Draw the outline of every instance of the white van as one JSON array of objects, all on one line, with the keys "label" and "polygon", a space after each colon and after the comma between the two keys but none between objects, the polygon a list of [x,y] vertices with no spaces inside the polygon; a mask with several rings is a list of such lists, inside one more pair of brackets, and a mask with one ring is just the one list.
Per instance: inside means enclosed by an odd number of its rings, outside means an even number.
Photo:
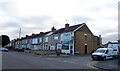
[{"label": "white van", "polygon": [[112,48],[114,52],[114,53],[113,57],[116,58],[118,57],[119,51],[119,44],[117,43],[110,43],[112,44],[108,44],[108,48]]},{"label": "white van", "polygon": [[92,52],[92,59],[95,60],[101,60],[112,59],[114,54],[113,49],[111,48],[101,48],[97,49],[93,54]]}]

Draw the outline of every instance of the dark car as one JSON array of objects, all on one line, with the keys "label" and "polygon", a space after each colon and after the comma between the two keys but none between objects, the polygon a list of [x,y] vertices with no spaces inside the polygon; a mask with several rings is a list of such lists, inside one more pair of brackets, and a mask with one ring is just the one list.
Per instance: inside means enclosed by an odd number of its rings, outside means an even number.
[{"label": "dark car", "polygon": [[0,48],[1,51],[8,52],[8,49],[6,48]]}]

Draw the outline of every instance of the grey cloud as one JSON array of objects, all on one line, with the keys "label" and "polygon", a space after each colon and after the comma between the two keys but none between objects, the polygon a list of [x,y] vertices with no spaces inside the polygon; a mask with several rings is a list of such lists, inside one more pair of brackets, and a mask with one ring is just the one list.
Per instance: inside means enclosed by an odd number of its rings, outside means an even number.
[{"label": "grey cloud", "polygon": [[106,17],[105,19],[116,21],[118,21],[118,16],[116,15],[117,16]]},{"label": "grey cloud", "polygon": [[0,2],[0,9],[6,10],[10,8],[8,8],[11,4],[9,2]]},{"label": "grey cloud", "polygon": [[[111,24],[110,24],[107,26],[108,25],[103,25],[95,26],[98,24],[93,25],[95,30],[99,30],[98,31],[99,34],[103,34],[103,35],[107,33],[116,32],[118,32],[118,27],[117,23],[113,24],[115,23]],[[113,27],[108,27],[110,26],[109,25],[113,25]]]},{"label": "grey cloud", "polygon": [[8,1],[10,0],[6,1],[0,1],[0,10],[8,15],[8,14],[11,15],[15,15],[17,13],[17,9],[15,3],[12,1]]},{"label": "grey cloud", "polygon": [[[108,3],[104,5],[104,7],[113,8],[117,8],[118,7],[117,3]],[[118,4],[119,4],[119,3],[118,2]]]},{"label": "grey cloud", "polygon": [[94,19],[84,16],[74,16],[72,19],[73,22],[83,22],[92,21]]},{"label": "grey cloud", "polygon": [[[27,27],[26,30],[30,29],[35,30],[39,30],[40,32],[43,31],[44,33],[44,30],[51,30],[52,25],[53,26],[56,26],[61,25],[59,23],[53,20],[52,19],[52,17],[48,16],[32,16],[28,17],[20,18],[20,21],[25,22],[23,23],[27,24],[31,23],[37,26],[33,27]],[[51,23],[47,22],[49,23],[45,23],[49,20],[52,20],[52,22]],[[23,26],[25,29],[24,25]]]},{"label": "grey cloud", "polygon": [[21,21],[25,22],[38,23],[46,21],[52,19],[50,16],[29,16],[31,17],[27,17],[21,18]]},{"label": "grey cloud", "polygon": [[101,11],[102,8],[98,6],[99,7],[93,7],[88,9],[89,11],[97,13],[97,12]]},{"label": "grey cloud", "polygon": [[99,30],[98,32],[103,35],[107,33],[115,32],[119,32],[118,31],[117,29],[109,29],[109,28],[105,30]]},{"label": "grey cloud", "polygon": [[1,24],[1,27],[0,25],[1,29],[3,26],[3,28],[8,27],[14,28],[15,27],[20,27],[20,25],[18,23],[14,22],[8,22]]},{"label": "grey cloud", "polygon": [[107,43],[109,41],[117,41],[118,39],[118,35],[116,34],[111,35],[106,37],[102,37],[103,41],[103,43]]},{"label": "grey cloud", "polygon": [[[53,17],[47,16],[37,16],[23,17],[12,16],[13,19],[15,19],[5,23],[1,23],[0,29],[2,29],[6,30],[6,28],[15,28],[13,30],[7,31],[5,32],[9,34],[12,39],[17,38],[18,38],[18,36],[20,28],[21,26],[22,31],[21,35],[24,36],[27,34],[27,35],[30,34],[34,33],[37,34],[36,32],[39,32],[37,33],[42,32],[50,31],[52,26],[53,24],[53,26],[56,25],[56,27],[58,23],[51,18]],[[32,27],[27,26],[29,27],[23,25],[25,24],[29,24],[27,25],[32,24],[36,25]],[[47,23],[47,21],[51,20],[51,21],[50,25],[48,21]]]}]

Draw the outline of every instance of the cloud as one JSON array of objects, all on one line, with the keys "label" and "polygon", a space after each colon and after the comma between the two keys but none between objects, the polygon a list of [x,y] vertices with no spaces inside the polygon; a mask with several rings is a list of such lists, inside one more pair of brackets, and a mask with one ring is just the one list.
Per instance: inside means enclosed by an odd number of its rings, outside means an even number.
[{"label": "cloud", "polygon": [[[118,22],[117,17],[118,14],[117,13],[118,0],[111,0],[107,1],[103,0],[81,0],[63,0],[65,1],[57,0],[35,0],[0,0],[0,31],[1,29],[0,34],[9,34],[12,39],[18,37],[19,28],[21,27],[22,29],[22,36],[24,36],[27,34],[38,33],[42,31],[44,32],[46,31],[50,31],[51,29],[51,27],[55,26],[56,29],[63,28],[66,22],[66,19],[68,19],[68,23],[71,25],[79,24],[80,23],[85,22],[94,34],[97,35],[101,34],[103,37],[104,42],[106,42],[108,40],[116,40],[116,36],[113,38],[112,34],[109,33],[116,33],[118,24],[116,23]],[[3,28],[6,27],[8,28]],[[113,34],[116,35],[118,34]],[[13,35],[14,34],[16,35]],[[105,37],[106,36],[108,37]]]},{"label": "cloud", "polygon": [[15,5],[14,0],[1,0],[0,3],[0,11],[4,13],[4,14],[11,15],[17,15],[18,11],[17,13],[16,3]]},{"label": "cloud", "polygon": [[103,43],[107,43],[108,41],[112,41],[117,42],[118,38],[118,34],[116,33],[117,34],[112,34],[105,37],[102,37]]},{"label": "cloud", "polygon": [[[50,30],[52,26],[54,26],[56,25],[54,24],[59,25],[57,21],[56,23],[55,19],[54,21],[52,17],[48,16],[27,16],[29,17],[24,17],[20,18],[21,23],[23,23],[22,26],[22,28],[32,29],[38,31],[45,31],[43,32]],[[32,32],[32,31],[31,30],[31,32]]]},{"label": "cloud", "polygon": [[77,22],[87,22],[90,21],[88,22],[93,21],[93,19],[85,16],[74,16],[72,19],[72,21]]},{"label": "cloud", "polygon": [[3,23],[0,27],[6,28],[9,27],[13,28],[16,27],[20,27],[19,23],[18,25],[17,22],[5,22],[7,23]]},{"label": "cloud", "polygon": [[29,23],[29,22],[34,23],[36,24],[37,22],[37,24],[43,22],[47,21],[51,19],[53,19],[49,16],[27,16],[29,17],[25,17],[21,18],[21,21]]}]

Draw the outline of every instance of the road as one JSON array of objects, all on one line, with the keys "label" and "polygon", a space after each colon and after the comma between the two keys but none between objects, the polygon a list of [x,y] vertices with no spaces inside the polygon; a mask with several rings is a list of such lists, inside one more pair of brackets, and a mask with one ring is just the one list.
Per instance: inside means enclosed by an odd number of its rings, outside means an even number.
[{"label": "road", "polygon": [[98,62],[99,61],[92,61],[92,60],[90,56],[91,55],[72,56],[61,56],[59,57],[54,55],[52,56],[53,55],[49,56],[51,55],[47,56],[49,55],[41,56],[43,55],[38,55],[31,53],[17,52],[11,51],[13,52],[2,52],[2,69],[97,69],[91,65]]}]

